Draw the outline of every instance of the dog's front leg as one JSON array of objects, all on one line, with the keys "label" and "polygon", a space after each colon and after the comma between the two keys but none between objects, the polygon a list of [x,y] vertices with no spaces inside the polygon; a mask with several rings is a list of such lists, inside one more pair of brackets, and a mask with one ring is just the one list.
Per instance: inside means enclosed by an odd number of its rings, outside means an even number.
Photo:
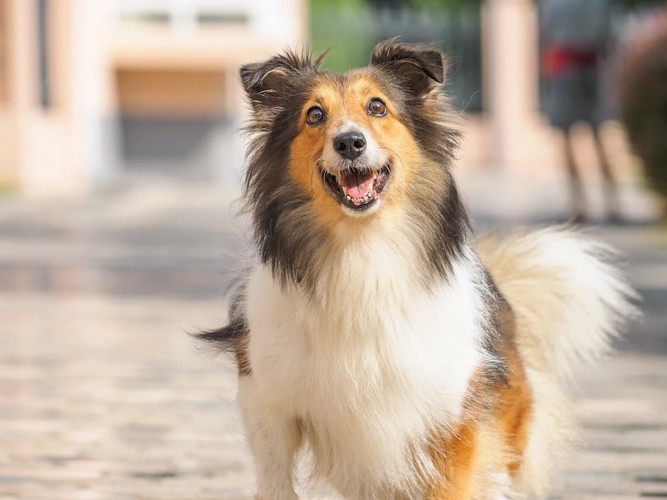
[{"label": "dog's front leg", "polygon": [[292,479],[295,455],[301,443],[301,433],[296,419],[269,414],[262,406],[260,401],[254,400],[253,395],[251,376],[242,376],[239,382],[239,391],[238,398],[242,414],[247,439],[255,460],[257,479],[257,500],[294,500],[298,499],[294,489]]}]

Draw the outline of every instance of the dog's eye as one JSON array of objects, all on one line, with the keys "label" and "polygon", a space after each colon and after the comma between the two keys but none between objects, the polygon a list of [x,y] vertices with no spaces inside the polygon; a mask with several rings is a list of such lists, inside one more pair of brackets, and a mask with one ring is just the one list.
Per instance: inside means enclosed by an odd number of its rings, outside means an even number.
[{"label": "dog's eye", "polygon": [[368,113],[374,116],[381,117],[386,115],[388,111],[386,106],[383,101],[377,98],[372,98],[368,104],[367,109]]},{"label": "dog's eye", "polygon": [[322,109],[317,106],[313,106],[307,111],[306,120],[309,125],[316,125],[322,121],[324,117],[324,113]]}]

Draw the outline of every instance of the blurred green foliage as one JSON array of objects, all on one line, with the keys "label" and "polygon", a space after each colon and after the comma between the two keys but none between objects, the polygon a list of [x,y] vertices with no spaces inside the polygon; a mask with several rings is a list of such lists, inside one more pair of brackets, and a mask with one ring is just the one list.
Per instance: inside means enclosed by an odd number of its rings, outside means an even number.
[{"label": "blurred green foliage", "polygon": [[417,9],[432,9],[444,8],[452,10],[471,7],[471,5],[481,4],[481,0],[367,0],[373,5],[380,6],[407,7]]},{"label": "blurred green foliage", "polygon": [[310,0],[310,38],[312,48],[316,53],[331,49],[323,65],[323,70],[344,71],[368,64],[373,46],[378,42],[396,36],[406,42],[435,42],[447,53],[449,66],[447,90],[457,106],[468,111],[480,111],[482,106],[481,86],[481,24],[479,0],[340,0],[335,2],[327,0]]},{"label": "blurred green foliage", "polygon": [[[369,5],[376,7],[386,7],[395,8],[399,7],[422,8],[438,8],[459,9],[481,4],[484,0],[336,0],[335,5],[352,7],[356,6]],[[632,7],[647,5],[660,5],[665,0],[613,0],[613,2],[624,6]],[[315,8],[330,5],[332,4],[331,0],[310,0],[311,7]]]},{"label": "blurred green foliage", "polygon": [[[435,34],[430,30],[423,31],[423,39],[416,40],[414,34],[408,29],[387,34],[387,15],[400,20],[395,24],[405,26],[415,19],[406,19],[406,14],[433,20],[443,19],[443,28],[447,28],[452,17],[467,13],[477,17],[482,0],[338,0],[334,2],[330,0],[310,0],[311,47],[317,52],[331,49],[323,66],[324,70],[341,71],[367,64],[371,48],[381,39],[397,35],[406,41],[444,41],[444,32]],[[445,43],[444,48],[452,48]]]},{"label": "blurred green foliage", "polygon": [[[368,17],[367,13],[371,8],[366,0],[340,0],[336,2],[325,0],[311,0],[310,19],[310,37],[312,48],[316,53],[329,51],[322,68],[331,71],[344,71],[354,67],[364,66],[368,61],[370,49],[373,45],[373,36],[370,30],[363,25],[364,18]],[[349,21],[342,24],[341,19]],[[349,22],[350,18],[354,22]]]},{"label": "blurred green foliage", "polygon": [[[385,7],[394,8],[405,7],[418,9],[425,8],[443,8],[453,9],[466,8],[472,5],[479,5],[483,0],[338,0],[334,3],[338,6],[357,7],[364,5],[370,5],[374,7]],[[311,0],[310,3],[313,8],[333,5],[331,0]]]}]

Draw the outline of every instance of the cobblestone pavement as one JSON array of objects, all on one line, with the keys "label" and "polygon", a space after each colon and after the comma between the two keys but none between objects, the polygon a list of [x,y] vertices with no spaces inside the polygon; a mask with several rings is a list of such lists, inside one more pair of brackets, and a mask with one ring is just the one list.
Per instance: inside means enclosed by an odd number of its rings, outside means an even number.
[{"label": "cobblestone pavement", "polygon": [[[211,187],[183,185],[133,188],[79,201],[30,203],[10,198],[0,201],[0,499],[212,499],[249,498],[253,490],[250,460],[242,441],[234,399],[235,375],[229,363],[198,351],[186,333],[218,325],[223,318],[223,291],[242,248],[242,222],[232,222],[228,194]],[[578,390],[578,408],[585,425],[579,450],[569,458],[557,480],[558,499],[667,497],[667,233],[649,225],[599,229],[598,234],[627,252],[629,276],[644,296],[645,319],[620,346],[620,352],[587,377]]]}]

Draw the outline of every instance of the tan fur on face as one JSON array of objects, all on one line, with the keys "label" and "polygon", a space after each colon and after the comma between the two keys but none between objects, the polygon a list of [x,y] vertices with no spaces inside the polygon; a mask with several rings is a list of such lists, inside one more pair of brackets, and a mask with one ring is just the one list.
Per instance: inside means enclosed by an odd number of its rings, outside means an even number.
[{"label": "tan fur on face", "polygon": [[[363,70],[346,75],[343,83],[324,75],[320,75],[301,111],[299,133],[291,145],[289,171],[293,179],[313,201],[317,215],[326,227],[332,228],[340,222],[355,223],[342,210],[338,201],[331,196],[321,178],[318,162],[322,162],[323,149],[331,146],[337,130],[346,122],[352,122],[369,134],[372,138],[387,155],[392,164],[390,180],[384,192],[380,196],[384,205],[381,212],[392,212],[387,207],[402,209],[407,202],[407,187],[414,178],[423,160],[420,149],[407,128],[399,119],[397,109],[379,84]],[[383,117],[368,115],[366,108],[371,98],[379,98],[387,105],[388,113]],[[318,126],[309,126],[306,122],[307,111],[316,104],[324,110],[326,118]]]}]

